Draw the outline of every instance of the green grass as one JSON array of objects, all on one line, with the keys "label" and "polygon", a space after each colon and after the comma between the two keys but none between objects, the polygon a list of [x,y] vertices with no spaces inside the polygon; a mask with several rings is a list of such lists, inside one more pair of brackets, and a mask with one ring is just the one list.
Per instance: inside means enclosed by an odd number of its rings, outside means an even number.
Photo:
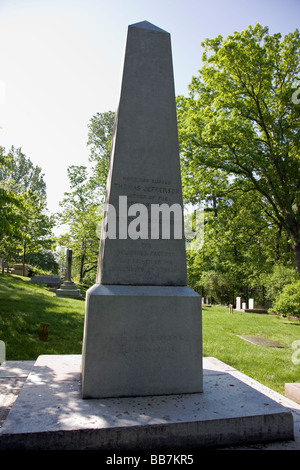
[{"label": "green grass", "polygon": [[[229,309],[224,307],[207,308],[203,307],[203,355],[215,357],[283,395],[285,383],[300,381],[300,364],[294,364],[292,356],[295,351],[292,347],[293,342],[300,339],[300,321],[266,314],[236,312],[229,314]],[[236,335],[243,335],[258,336],[270,339],[284,346],[284,348],[279,348],[256,345],[249,343]]]},{"label": "green grass", "polygon": [[[288,382],[300,382],[300,365],[293,362],[292,356],[295,351],[292,347],[293,342],[300,339],[300,321],[263,314],[255,314],[240,312],[228,313],[228,308],[222,307],[204,308],[203,307],[203,355],[215,357],[278,392],[284,395],[284,384]],[[28,278],[0,273],[0,339],[6,343],[6,360],[35,360],[40,354],[81,354],[84,319],[85,302],[81,300],[57,297],[45,287],[30,283]],[[236,335],[244,335],[261,336],[275,341],[286,347],[278,348],[254,345],[241,339]],[[50,324],[48,342],[39,341],[39,325],[42,321]]]},{"label": "green grass", "polygon": [[[45,286],[30,283],[28,278],[5,274],[0,274],[0,339],[6,343],[6,360],[35,360],[40,354],[81,354],[84,317],[84,308],[85,302],[81,300],[56,297],[54,293],[49,291]],[[39,341],[39,326],[42,321],[50,323],[48,342]]]}]

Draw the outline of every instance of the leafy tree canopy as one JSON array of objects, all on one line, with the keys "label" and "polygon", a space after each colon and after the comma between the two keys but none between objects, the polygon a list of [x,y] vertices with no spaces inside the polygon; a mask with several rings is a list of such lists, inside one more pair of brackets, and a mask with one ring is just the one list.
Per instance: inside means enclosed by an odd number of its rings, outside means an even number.
[{"label": "leafy tree canopy", "polygon": [[[211,186],[215,184],[215,194],[227,194],[227,203],[231,202],[228,193],[239,192],[254,196],[247,202],[255,204],[265,220],[265,224],[272,224],[279,231],[284,230],[287,235],[293,251],[296,269],[300,272],[300,129],[300,106],[295,99],[295,85],[300,77],[300,37],[298,29],[282,38],[280,34],[269,35],[268,28],[258,24],[253,27],[249,26],[245,31],[237,32],[225,39],[220,36],[214,39],[206,39],[202,45],[204,47],[203,64],[198,76],[192,78],[189,97],[178,97],[178,122],[184,180],[186,184],[185,196],[191,200],[204,200],[212,195]],[[204,184],[196,187],[193,183],[206,170],[213,176],[207,189]]]}]

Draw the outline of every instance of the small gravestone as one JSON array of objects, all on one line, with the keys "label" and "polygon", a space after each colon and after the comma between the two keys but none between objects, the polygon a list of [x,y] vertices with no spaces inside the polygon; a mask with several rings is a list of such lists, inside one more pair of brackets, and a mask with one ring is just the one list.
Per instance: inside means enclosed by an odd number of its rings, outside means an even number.
[{"label": "small gravestone", "polygon": [[32,268],[32,266],[27,264],[17,263],[18,264],[14,264],[12,270],[10,271],[14,274],[22,276],[28,276],[29,272]]},{"label": "small gravestone", "polygon": [[56,296],[81,299],[82,295],[80,291],[77,287],[75,283],[71,280],[72,264],[72,250],[70,249],[66,249],[66,278],[60,288],[56,290]]},{"label": "small gravestone", "polygon": [[248,305],[248,309],[253,310],[254,308],[254,299],[250,298],[252,299],[249,299]]},{"label": "small gravestone", "polygon": [[236,310],[241,310],[241,297],[236,297]]},{"label": "small gravestone", "polygon": [[30,282],[34,284],[43,284],[48,286],[49,287],[59,287],[61,283],[61,279],[59,275],[36,275],[31,277]]}]

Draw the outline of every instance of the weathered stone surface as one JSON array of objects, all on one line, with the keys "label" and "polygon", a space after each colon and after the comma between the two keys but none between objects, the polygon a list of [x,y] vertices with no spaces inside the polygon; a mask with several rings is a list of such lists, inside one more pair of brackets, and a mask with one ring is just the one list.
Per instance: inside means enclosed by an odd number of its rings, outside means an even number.
[{"label": "weathered stone surface", "polygon": [[[106,194],[108,226],[104,223],[101,238],[97,282],[87,293],[82,360],[82,397],[111,397],[202,392],[202,358],[201,297],[186,286],[187,278],[185,244],[183,227],[181,182],[170,34],[147,22],[129,26],[128,31],[120,101],[115,124]],[[130,229],[136,221],[134,209],[137,204],[147,217],[139,220],[144,229],[138,237],[132,237]],[[173,223],[169,224],[170,232],[164,237],[165,221],[170,222],[172,208],[176,208]],[[116,236],[111,236],[110,219],[115,213],[117,223]],[[162,221],[158,213],[153,217],[152,209],[159,207],[167,210]],[[159,229],[154,237],[152,228]]]},{"label": "weathered stone surface", "polygon": [[[282,405],[284,398],[250,378],[214,358],[203,358],[206,393],[201,393],[155,396],[82,400],[80,388],[80,369],[81,357],[76,355],[48,355],[39,357],[4,423],[0,437],[0,450],[23,450],[104,450],[113,452],[147,450],[161,451],[195,449],[267,442],[294,438],[293,417],[288,405]],[[299,405],[294,405],[295,416],[299,411]],[[293,441],[289,441],[293,450]],[[294,428],[299,432],[299,425]]]},{"label": "weathered stone surface", "polygon": [[56,290],[56,296],[63,297],[76,298],[80,299],[82,298],[82,294],[73,281],[64,281],[60,288]]},{"label": "weathered stone surface", "polygon": [[[128,27],[127,41],[120,100],[115,124],[107,189],[106,201],[115,208],[117,216],[117,227],[124,223],[127,228],[132,218],[128,217],[128,223],[118,217],[120,209],[119,196],[127,196],[127,208],[133,204],[143,204],[148,210],[148,215],[150,220],[151,205],[155,204],[182,205],[182,196],[177,127],[174,85],[170,34],[145,21]],[[124,234],[117,233],[117,239],[108,238],[101,242],[97,282],[103,284],[152,285],[186,285],[187,279],[183,219],[181,225],[181,239],[174,239],[170,230],[171,239],[152,239],[151,234],[151,223],[149,219],[148,239],[140,239],[122,238]]]},{"label": "weathered stone surface", "polygon": [[294,401],[299,404],[300,404],[300,383],[286,383],[285,386],[285,396],[290,399]]},{"label": "weathered stone surface", "polygon": [[30,282],[38,284],[45,284],[48,286],[54,287],[58,286],[57,287],[61,284],[61,279],[59,275],[36,275],[32,277],[31,276]]},{"label": "weathered stone surface", "polygon": [[169,393],[183,393],[202,392],[202,346],[201,309],[201,297],[188,287],[118,286],[96,285],[88,292],[86,309],[88,313],[84,334],[82,391],[85,398],[168,394]]}]

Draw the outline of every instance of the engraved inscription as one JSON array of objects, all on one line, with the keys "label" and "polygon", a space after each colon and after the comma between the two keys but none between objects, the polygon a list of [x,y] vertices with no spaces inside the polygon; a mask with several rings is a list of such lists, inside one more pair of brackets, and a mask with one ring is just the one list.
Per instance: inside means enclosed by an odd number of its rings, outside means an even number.
[{"label": "engraved inscription", "polygon": [[190,335],[185,335],[161,334],[156,335],[118,336],[111,336],[106,339],[105,350],[106,354],[112,354],[110,353],[125,355],[130,355],[140,353],[140,354],[152,352],[162,352],[171,353],[178,352],[181,346],[194,342],[201,344],[201,336],[196,334]]},{"label": "engraved inscription", "polygon": [[180,195],[180,188],[172,186],[172,182],[170,180],[162,179],[156,179],[140,177],[135,177],[123,176],[121,181],[118,182],[114,181],[114,186],[119,192],[128,196],[128,204],[131,205],[137,202],[143,202],[145,205],[153,203],[155,201],[160,203],[169,201],[169,196]]}]

